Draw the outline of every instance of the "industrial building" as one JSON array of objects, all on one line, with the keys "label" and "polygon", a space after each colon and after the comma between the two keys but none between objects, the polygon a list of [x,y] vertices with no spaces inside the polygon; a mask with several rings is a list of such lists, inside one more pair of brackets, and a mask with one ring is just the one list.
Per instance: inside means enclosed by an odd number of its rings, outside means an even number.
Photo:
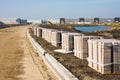
[{"label": "industrial building", "polygon": [[96,36],[74,36],[74,55],[79,58],[82,59],[86,59],[88,56],[88,42],[86,42],[90,39],[102,39],[104,37]]},{"label": "industrial building", "polygon": [[115,23],[119,23],[120,21],[120,17],[115,17],[114,20]]},{"label": "industrial building", "polygon": [[22,19],[18,18],[17,20],[16,18],[16,22],[18,22],[20,24],[27,24],[28,23],[26,19]]},{"label": "industrial building", "polygon": [[88,59],[88,64],[89,62],[88,66],[103,74],[119,73],[120,73],[120,41],[113,39],[90,39],[92,40],[88,40],[88,56],[89,54],[87,61]]},{"label": "industrial building", "polygon": [[65,24],[65,18],[60,18],[60,24]]},{"label": "industrial building", "polygon": [[98,18],[94,18],[94,23],[100,23],[100,19]]},{"label": "industrial building", "polygon": [[79,22],[85,22],[85,19],[83,18],[79,18]]},{"label": "industrial building", "polygon": [[120,22],[120,18],[119,17],[111,18],[99,18],[95,17],[97,18],[80,18],[76,19],[78,18],[74,19],[60,18],[60,24],[86,24],[99,23],[115,23],[113,22],[117,23]]}]

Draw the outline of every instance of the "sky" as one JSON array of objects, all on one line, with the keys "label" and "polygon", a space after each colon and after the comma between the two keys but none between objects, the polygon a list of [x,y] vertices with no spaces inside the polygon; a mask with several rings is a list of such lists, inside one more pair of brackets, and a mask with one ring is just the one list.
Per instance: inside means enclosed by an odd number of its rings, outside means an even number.
[{"label": "sky", "polygon": [[79,17],[92,18],[96,17],[107,18],[120,17],[120,0],[0,0],[0,18],[18,18],[35,19],[58,19],[63,17],[68,18],[81,18]]}]

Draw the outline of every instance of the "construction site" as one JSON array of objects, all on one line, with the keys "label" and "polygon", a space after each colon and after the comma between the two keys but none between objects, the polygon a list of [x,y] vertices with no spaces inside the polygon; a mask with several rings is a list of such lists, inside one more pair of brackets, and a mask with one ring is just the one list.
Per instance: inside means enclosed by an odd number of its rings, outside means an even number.
[{"label": "construction site", "polygon": [[119,66],[120,60],[120,55],[119,51],[120,45],[120,41],[117,39],[111,39],[103,37],[104,36],[87,35],[78,31],[71,30],[70,28],[65,28],[65,30],[54,27],[45,27],[37,25],[24,25],[22,26],[18,25],[20,26],[8,27],[0,29],[0,41],[1,39],[0,47],[1,45],[0,53],[1,57],[0,76],[0,80],[89,80],[110,80],[119,80],[120,76],[120,64]]},{"label": "construction site", "polygon": [[120,9],[120,0],[58,0],[1,0],[0,3],[0,11],[1,9],[0,16],[0,80],[120,80]]},{"label": "construction site", "polygon": [[[32,35],[39,44],[51,55],[66,67],[71,72],[79,79],[82,80],[90,78],[90,80],[94,79],[97,80],[104,80],[109,79],[114,80],[118,80],[120,72],[119,60],[119,56],[118,55],[120,54],[119,51],[120,41],[115,39],[104,39],[104,37],[102,36],[87,36],[81,33],[77,32],[62,31],[58,29],[46,28],[41,27],[37,26],[33,25],[35,26],[31,26],[31,30],[30,31]],[[114,54],[116,55],[113,55]]]}]

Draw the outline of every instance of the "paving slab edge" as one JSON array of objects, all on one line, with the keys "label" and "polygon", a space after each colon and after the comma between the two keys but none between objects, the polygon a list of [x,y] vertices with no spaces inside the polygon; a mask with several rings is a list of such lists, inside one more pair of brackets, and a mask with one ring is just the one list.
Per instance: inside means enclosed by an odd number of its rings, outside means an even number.
[{"label": "paving slab edge", "polygon": [[43,49],[30,35],[28,30],[27,32],[27,36],[29,40],[32,45],[37,51],[40,57],[42,57],[43,61],[44,59],[45,64],[49,65],[48,66],[54,73],[59,79],[60,80],[80,80],[74,76],[71,72],[60,63],[52,56]]}]

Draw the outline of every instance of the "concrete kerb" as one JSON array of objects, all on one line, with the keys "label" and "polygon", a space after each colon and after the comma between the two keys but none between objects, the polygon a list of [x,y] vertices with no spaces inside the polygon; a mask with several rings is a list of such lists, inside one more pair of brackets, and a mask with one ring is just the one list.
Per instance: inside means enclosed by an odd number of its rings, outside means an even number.
[{"label": "concrete kerb", "polygon": [[55,71],[62,79],[60,80],[78,80],[74,75],[65,68],[62,64],[58,62],[55,58],[48,54],[46,54],[45,58],[46,56],[46,61],[47,59]]},{"label": "concrete kerb", "polygon": [[74,75],[61,64],[53,57],[46,52],[35,40],[31,37],[28,31],[27,30],[27,35],[29,40],[33,46],[37,51],[40,57],[41,56],[42,57],[44,61],[48,66],[55,74],[59,79],[60,80],[78,80]]}]

